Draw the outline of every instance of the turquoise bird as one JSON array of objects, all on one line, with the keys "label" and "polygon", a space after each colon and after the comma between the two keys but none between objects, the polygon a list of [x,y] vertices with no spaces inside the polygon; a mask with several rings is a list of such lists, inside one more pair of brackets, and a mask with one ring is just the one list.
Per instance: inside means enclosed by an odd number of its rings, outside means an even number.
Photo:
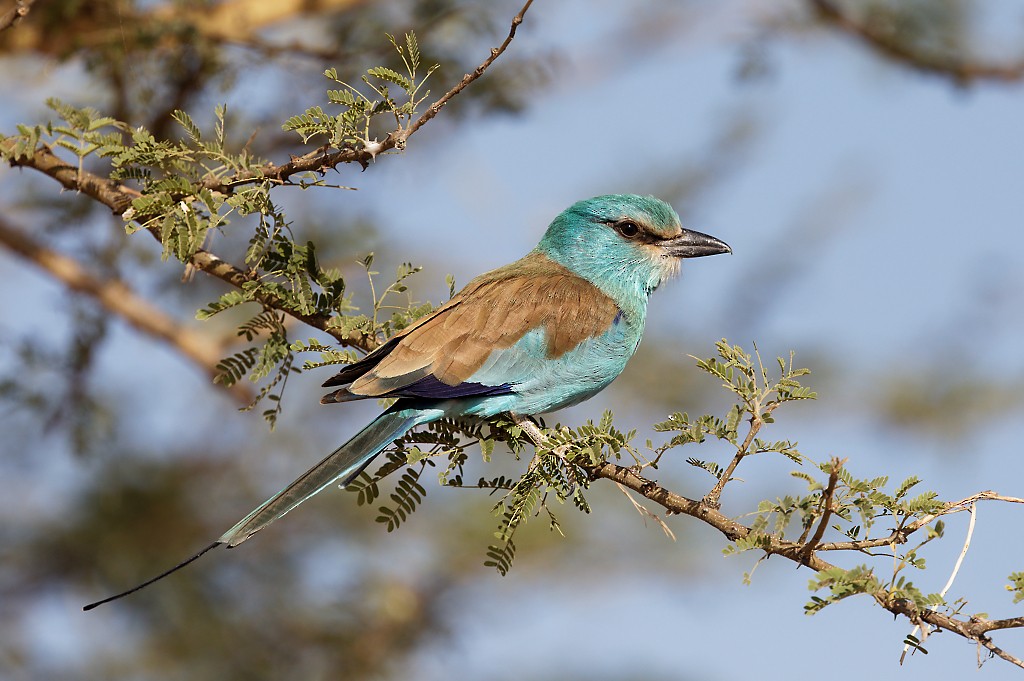
[{"label": "turquoise bird", "polygon": [[541,414],[577,404],[600,392],[621,373],[642,339],[649,295],[679,271],[681,259],[731,252],[729,245],[712,236],[683,228],[673,207],[653,196],[602,195],[575,203],[553,220],[537,247],[522,259],[477,277],[453,298],[323,384],[334,389],[320,400],[325,404],[372,398],[398,398],[396,402],[347,442],[241,520],[206,549],[163,574],[128,591],[90,605],[86,610],[135,591],[183,567],[216,546],[236,547],[330,485],[349,485],[383,449],[414,427],[446,417],[474,417],[485,419],[504,413],[522,416]]}]

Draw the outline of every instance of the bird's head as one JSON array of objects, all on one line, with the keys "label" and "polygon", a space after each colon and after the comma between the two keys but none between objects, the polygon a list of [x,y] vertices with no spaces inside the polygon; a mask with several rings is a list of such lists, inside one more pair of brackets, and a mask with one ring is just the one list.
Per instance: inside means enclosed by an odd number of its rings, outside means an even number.
[{"label": "bird's head", "polygon": [[721,240],[702,233],[682,228],[678,215],[670,205],[652,196],[622,194],[600,196],[578,202],[563,212],[552,222],[538,247],[541,252],[621,300],[640,295],[647,296],[663,281],[675,275],[679,270],[681,259],[731,252],[731,248]]}]

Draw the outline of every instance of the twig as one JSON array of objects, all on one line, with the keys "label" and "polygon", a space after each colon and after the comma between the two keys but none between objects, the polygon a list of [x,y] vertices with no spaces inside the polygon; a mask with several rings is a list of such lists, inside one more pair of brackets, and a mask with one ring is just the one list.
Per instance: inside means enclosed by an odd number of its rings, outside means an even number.
[{"label": "twig", "polygon": [[631,493],[622,484],[615,482],[617,488],[623,493],[633,506],[645,519],[646,526],[646,518],[650,518],[656,522],[662,530],[672,541],[676,541],[676,537],[674,533],[661,517],[651,511],[645,506],[634,499]]},{"label": "twig", "polygon": [[857,39],[887,58],[924,73],[951,78],[958,83],[965,84],[977,80],[1012,82],[1024,80],[1024,60],[1006,64],[998,64],[958,59],[939,52],[928,53],[916,50],[903,41],[870,24],[861,24],[845,14],[833,0],[809,0],[809,4],[821,19]]},{"label": "twig", "polygon": [[1024,498],[1011,497],[998,494],[992,491],[983,491],[956,502],[948,503],[944,509],[935,513],[924,516],[915,521],[895,530],[888,536],[870,540],[864,540],[845,542],[832,542],[823,544],[818,547],[817,551],[829,551],[864,550],[904,543],[907,537],[940,517],[968,510],[969,506],[979,501],[1000,501],[1011,503],[1024,504]]},{"label": "twig", "polygon": [[[976,503],[972,503],[970,507],[970,519],[964,545],[960,553],[950,576],[945,585],[939,593],[939,596],[944,597],[953,584],[969,548],[975,526],[977,514],[976,511]],[[916,624],[910,635],[915,636],[920,629],[922,633],[921,643],[927,639],[929,632],[927,628],[922,628],[921,624]],[[900,664],[902,665],[911,644],[906,643],[900,659]]]},{"label": "twig", "polygon": [[[166,342],[195,363],[212,379],[221,373],[216,367],[222,356],[221,349],[202,335],[182,325],[153,307],[121,281],[114,279],[101,279],[88,272],[74,259],[47,248],[0,218],[0,244],[44,270],[71,289],[92,297],[110,312],[121,317],[137,329],[150,336]],[[252,396],[244,384],[236,384],[230,389],[233,396],[243,405],[251,401]]]},{"label": "twig", "polygon": [[741,461],[750,454],[750,449],[757,434],[765,422],[762,417],[772,412],[780,403],[776,403],[769,406],[758,414],[756,409],[750,419],[751,425],[743,442],[738,448],[733,458],[723,471],[717,482],[710,492],[704,496],[703,502],[709,506],[716,508],[720,507],[719,499],[724,488],[731,479]]},{"label": "twig", "polygon": [[1024,668],[1024,661],[1006,652],[996,645],[987,637],[981,637],[977,639],[979,644],[987,649],[993,654],[1021,668]]},{"label": "twig", "polygon": [[546,446],[548,441],[546,437],[540,430],[536,423],[528,416],[521,415],[516,413],[510,412],[511,420],[525,432],[534,444],[535,448],[535,454],[528,466],[528,472],[532,472],[540,463],[541,457],[540,452],[542,447]]},{"label": "twig", "polygon": [[320,149],[292,159],[287,163],[280,165],[269,163],[255,170],[243,171],[225,179],[210,178],[203,183],[206,188],[219,191],[228,191],[232,188],[270,178],[283,182],[296,173],[309,172],[322,173],[343,163],[358,163],[365,167],[379,155],[393,149],[403,149],[411,136],[439,113],[444,106],[473,82],[481,77],[494,62],[508,48],[533,1],[528,0],[513,19],[507,37],[498,47],[492,48],[488,57],[437,100],[414,122],[407,127],[394,130],[371,151],[365,148],[348,147],[332,152],[325,149]]},{"label": "twig", "polygon": [[16,25],[29,14],[32,6],[37,0],[17,0],[15,6],[0,16],[0,32]]},{"label": "twig", "polygon": [[820,543],[832,514],[832,501],[838,480],[838,473],[845,461],[842,461],[837,458],[833,458],[831,462],[831,469],[829,475],[827,486],[823,494],[821,503],[822,513],[820,521],[814,534],[804,547],[805,556],[808,558],[814,554],[815,549]]},{"label": "twig", "polygon": [[[346,148],[332,153],[322,149],[311,152],[281,165],[267,164],[254,171],[243,171],[227,179],[212,178],[204,182],[205,187],[230,193],[232,188],[270,178],[282,182],[298,172],[322,172],[341,163],[356,162],[366,166],[378,153],[404,145],[407,139],[440,111],[449,101],[482,75],[508,47],[532,2],[528,0],[513,19],[508,36],[479,66],[448,91],[408,128],[396,130],[385,139],[372,154],[365,149]],[[141,195],[138,191],[105,177],[83,170],[64,161],[45,145],[41,145],[31,155],[10,159],[11,166],[29,167],[48,175],[67,188],[83,193],[121,215],[130,207],[132,200]],[[291,316],[331,335],[343,345],[371,351],[380,344],[375,336],[358,331],[347,333],[328,328],[330,317],[326,315],[307,315],[286,308],[281,300],[268,292],[258,292],[254,299],[268,307],[284,311]],[[208,252],[201,249],[196,251],[189,264],[236,287],[253,280],[248,273]],[[10,157],[16,146],[14,139],[0,136],[0,152]],[[160,228],[150,228],[150,232],[160,240]]]},{"label": "twig", "polygon": [[432,105],[412,124],[404,131],[399,132],[396,142],[400,139],[404,141],[435,116],[449,101],[482,75],[500,55],[504,53],[515,37],[518,26],[522,23],[526,13],[532,4],[533,0],[527,0],[520,10],[512,20],[509,32],[505,40],[496,48],[492,48],[490,56],[486,59],[472,72],[464,75],[461,81],[454,86]]},{"label": "twig", "polygon": [[[704,502],[678,495],[655,482],[641,476],[634,470],[607,461],[595,465],[580,464],[594,479],[603,478],[618,483],[663,507],[670,512],[691,516],[718,530],[731,542],[749,537],[752,532],[750,528],[726,516]],[[936,628],[946,630],[976,642],[1001,658],[1023,668],[1021,660],[997,647],[986,635],[989,630],[1024,627],[1024,617],[990,621],[977,619],[963,620],[932,610],[919,611],[912,603],[904,599],[888,598],[888,592],[883,591],[874,595],[876,601],[885,609],[894,614],[906,617],[913,622],[924,622]],[[822,559],[816,553],[806,556],[804,545],[797,542],[787,541],[768,535],[762,548],[767,555],[778,555],[819,572],[837,567]],[[957,505],[974,500],[1001,500],[1013,503],[1024,503],[1024,499],[1003,496],[990,491],[980,493],[949,506],[946,512],[952,512]]]}]

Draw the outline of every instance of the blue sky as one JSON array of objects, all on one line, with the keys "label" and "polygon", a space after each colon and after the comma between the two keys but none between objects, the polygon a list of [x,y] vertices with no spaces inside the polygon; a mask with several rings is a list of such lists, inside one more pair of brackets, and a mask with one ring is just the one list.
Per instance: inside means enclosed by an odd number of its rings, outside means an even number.
[{"label": "blue sky", "polygon": [[[732,116],[753,119],[756,133],[737,161],[690,206],[677,206],[693,227],[731,243],[736,255],[687,263],[682,281],[665,286],[651,303],[649,338],[685,338],[678,352],[708,355],[718,337],[760,346],[767,355],[828,351],[839,372],[817,404],[800,406],[785,433],[816,458],[843,455],[857,474],[919,475],[949,499],[989,488],[1024,497],[1024,459],[1019,442],[1020,402],[962,442],[945,443],[882,426],[864,403],[866,384],[888,367],[965,372],[1007,380],[1024,374],[1024,87],[980,85],[964,89],[887,64],[833,34],[806,34],[770,42],[771,75],[753,84],[736,83],[739,47],[764,25],[755,19],[776,10],[758,2],[696,3],[681,23],[652,23],[645,49],[614,41],[624,10],[620,3],[536,2],[510,51],[556,50],[560,56],[551,84],[521,116],[459,122],[457,132],[432,138],[431,127],[453,125],[440,119],[417,134],[403,159],[382,158],[367,173],[343,175],[359,192],[301,194],[307,210],[325,215],[372,215],[382,227],[371,246],[384,263],[410,259],[430,267],[419,279],[424,296],[436,301],[445,295],[444,273],[452,272],[460,284],[531,249],[554,214],[581,197],[609,192],[646,191],[700,161],[709,141]],[[529,678],[543,671],[587,668],[597,678],[795,678],[826,670],[833,679],[961,678],[975,668],[975,649],[947,633],[902,669],[897,665],[902,638],[911,629],[859,598],[809,618],[802,614],[809,574],[779,560],[758,567],[752,586],[740,584],[754,557],[721,558],[719,538],[684,518],[676,518],[678,564],[596,566],[583,579],[546,588],[544,569],[527,558],[504,580],[482,570],[479,582],[449,606],[458,631],[453,645],[418,656],[419,679]],[[1024,568],[1024,552],[1005,538],[1017,536],[1024,508],[981,506],[975,540],[953,591],[978,596],[979,609],[1003,616],[1020,614],[1002,589],[1007,573]],[[931,556],[921,586],[931,592],[943,585],[961,544],[965,518],[951,520],[947,547]],[[757,464],[733,510],[785,477],[785,464]],[[575,423],[621,405],[624,394],[613,388],[558,418]],[[3,303],[44,325],[35,311],[55,294],[53,289]],[[201,376],[172,378],[166,394],[172,405],[188,401]],[[161,350],[119,362],[122,372],[177,362]],[[996,659],[981,671],[984,679],[1010,678],[1012,667]],[[75,462],[66,462],[48,494],[75,478]],[[662,416],[625,410],[624,422],[651,423]],[[3,270],[28,282],[36,277],[4,260]],[[997,639],[1020,652],[1024,636],[1005,634]],[[352,410],[346,428],[374,410],[369,405]],[[287,416],[297,428],[308,408],[295,405]],[[513,655],[516,665],[494,670],[492,659]],[[139,415],[156,429],[171,428],[156,415]],[[614,599],[594,595],[594,583],[615,591]],[[336,435],[316,432],[311,451]],[[3,183],[17,182],[16,171],[0,169]],[[65,618],[57,605],[39,621]],[[5,126],[14,104],[0,105]],[[679,410],[703,411],[701,404],[679,404]],[[238,415],[227,427],[242,427],[247,416]],[[652,542],[664,541],[656,529],[648,528]],[[654,2],[635,10],[654,14]]]}]

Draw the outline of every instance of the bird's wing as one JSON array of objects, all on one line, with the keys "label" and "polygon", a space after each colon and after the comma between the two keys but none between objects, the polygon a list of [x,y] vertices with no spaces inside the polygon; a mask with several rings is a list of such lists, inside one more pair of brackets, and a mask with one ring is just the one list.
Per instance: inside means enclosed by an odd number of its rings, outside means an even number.
[{"label": "bird's wing", "polygon": [[[614,301],[592,284],[539,253],[533,253],[522,260],[479,277],[445,305],[388,341],[385,345],[324,383],[325,387],[349,385],[323,399],[327,402],[390,396],[444,398],[508,393],[544,360],[558,358],[588,338],[605,332],[620,312]],[[543,334],[536,346],[525,347],[519,342],[533,330]]]}]

